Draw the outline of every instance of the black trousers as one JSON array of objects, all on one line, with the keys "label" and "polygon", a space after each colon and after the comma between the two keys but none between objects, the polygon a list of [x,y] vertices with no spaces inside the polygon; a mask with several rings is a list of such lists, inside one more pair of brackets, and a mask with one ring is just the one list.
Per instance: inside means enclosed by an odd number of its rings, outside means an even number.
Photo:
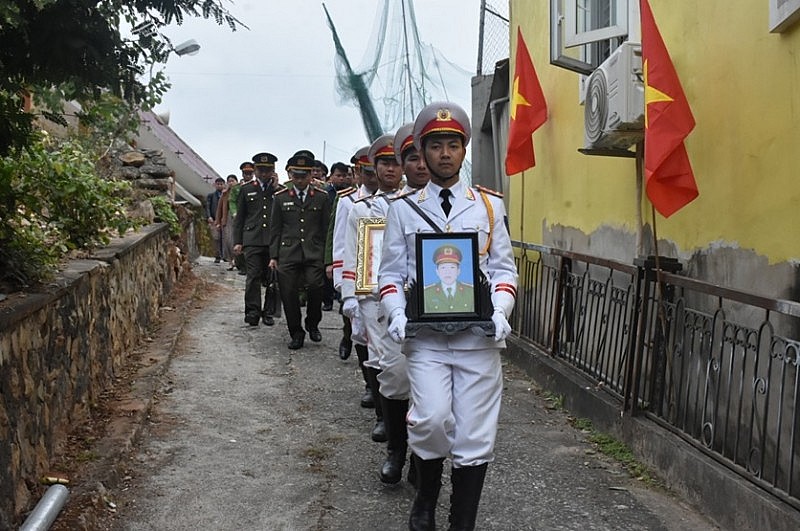
[{"label": "black trousers", "polygon": [[246,246],[244,249],[244,256],[246,272],[246,282],[244,298],[245,302],[245,314],[255,316],[261,317],[263,309],[262,302],[262,282],[267,272],[269,260],[269,250],[268,246]]},{"label": "black trousers", "polygon": [[278,274],[282,302],[285,316],[290,335],[293,337],[304,330],[301,324],[301,308],[299,298],[299,292],[304,285],[307,293],[305,330],[317,330],[322,317],[322,293],[325,277],[323,264],[314,262],[291,264],[279,263]]}]

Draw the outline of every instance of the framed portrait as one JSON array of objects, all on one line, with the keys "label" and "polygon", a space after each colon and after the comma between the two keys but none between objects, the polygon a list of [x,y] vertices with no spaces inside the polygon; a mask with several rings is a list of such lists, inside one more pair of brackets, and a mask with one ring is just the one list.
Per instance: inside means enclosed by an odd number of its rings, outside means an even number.
[{"label": "framed portrait", "polygon": [[407,335],[413,336],[422,326],[447,333],[452,333],[474,327],[486,328],[488,334],[493,328],[491,321],[492,306],[489,284],[479,268],[478,263],[479,250],[477,233],[425,233],[416,235],[416,281],[409,286],[406,311],[408,319]]},{"label": "framed portrait", "polygon": [[357,230],[357,245],[355,293],[360,295],[373,293],[378,287],[378,274],[382,249],[382,244],[386,218],[375,218],[359,218]]}]

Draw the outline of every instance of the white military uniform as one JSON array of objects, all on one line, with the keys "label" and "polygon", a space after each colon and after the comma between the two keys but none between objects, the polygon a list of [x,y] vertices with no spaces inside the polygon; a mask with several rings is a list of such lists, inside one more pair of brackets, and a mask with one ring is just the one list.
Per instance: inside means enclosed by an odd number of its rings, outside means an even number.
[{"label": "white military uniform", "polygon": [[[407,356],[412,405],[408,414],[409,443],[414,453],[424,460],[451,456],[454,467],[477,466],[492,460],[501,400],[502,384],[500,352],[506,341],[495,341],[493,337],[479,336],[468,330],[449,335],[422,327],[416,335],[405,342],[403,350]],[[418,192],[407,196],[445,232],[469,232],[478,234],[479,266],[491,285],[493,305],[510,315],[516,294],[517,276],[510,239],[505,223],[505,208],[501,199],[458,183],[449,189],[453,192],[451,212],[445,217],[439,198],[440,186],[430,183]],[[390,316],[397,308],[405,310],[406,302],[403,289],[406,282],[416,282],[416,234],[436,232],[404,199],[394,199],[388,211],[379,276],[382,303],[385,315]]]},{"label": "white military uniform", "polygon": [[344,263],[342,277],[342,299],[356,296],[367,333],[367,343],[369,358],[365,365],[381,371],[377,377],[380,387],[380,393],[388,399],[401,400],[408,400],[409,388],[406,358],[402,351],[401,346],[390,338],[387,331],[387,320],[382,317],[383,313],[380,305],[377,286],[373,289],[373,293],[366,295],[355,295],[355,287],[358,247],[358,224],[360,218],[386,218],[391,199],[399,194],[395,191],[387,193],[379,192],[372,196],[356,201],[349,213],[345,242]]},{"label": "white military uniform", "polygon": [[[344,260],[344,251],[346,243],[346,234],[348,226],[348,222],[349,212],[357,201],[373,194],[362,184],[355,191],[340,197],[338,201],[334,221],[332,252],[332,272],[334,288],[341,293],[342,275]],[[358,333],[351,335],[351,340],[357,344],[366,345],[365,338]],[[364,329],[363,323],[355,323],[353,329],[357,331]]]}]

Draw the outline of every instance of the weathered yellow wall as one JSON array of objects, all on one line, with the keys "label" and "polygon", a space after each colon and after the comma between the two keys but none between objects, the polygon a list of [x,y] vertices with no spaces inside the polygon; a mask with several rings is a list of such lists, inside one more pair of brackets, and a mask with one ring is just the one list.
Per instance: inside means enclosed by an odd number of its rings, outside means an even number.
[{"label": "weathered yellow wall", "polygon": [[[800,259],[800,136],[797,125],[800,120],[800,22],[783,34],[768,33],[768,1],[737,3],[734,10],[728,3],[679,0],[650,0],[650,4],[698,124],[686,143],[701,196],[668,219],[658,216],[658,237],[672,241],[683,255],[715,245],[751,250],[774,263]],[[583,146],[583,107],[578,102],[578,74],[549,64],[549,1],[511,0],[512,66],[516,43],[516,28],[520,24],[548,102],[549,120],[534,135],[537,167],[511,179],[511,214],[513,238],[540,242],[544,231],[556,225],[570,227],[588,235],[603,227],[613,227],[635,235],[638,228],[635,167],[633,160],[582,156],[576,149]],[[644,202],[646,224],[650,218],[649,202]]]}]

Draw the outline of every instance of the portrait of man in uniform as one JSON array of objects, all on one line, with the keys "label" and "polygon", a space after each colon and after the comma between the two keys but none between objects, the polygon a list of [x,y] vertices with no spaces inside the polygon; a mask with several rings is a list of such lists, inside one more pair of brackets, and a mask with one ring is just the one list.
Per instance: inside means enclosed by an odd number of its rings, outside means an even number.
[{"label": "portrait of man in uniform", "polygon": [[468,267],[462,268],[464,253],[459,245],[469,244],[469,239],[462,242],[444,240],[447,243],[434,242],[438,244],[431,254],[431,261],[425,262],[434,266],[426,269],[423,264],[423,279],[424,283],[423,302],[423,310],[425,314],[447,314],[470,313],[475,312],[475,295],[473,271],[471,265],[471,261],[467,261]]}]

